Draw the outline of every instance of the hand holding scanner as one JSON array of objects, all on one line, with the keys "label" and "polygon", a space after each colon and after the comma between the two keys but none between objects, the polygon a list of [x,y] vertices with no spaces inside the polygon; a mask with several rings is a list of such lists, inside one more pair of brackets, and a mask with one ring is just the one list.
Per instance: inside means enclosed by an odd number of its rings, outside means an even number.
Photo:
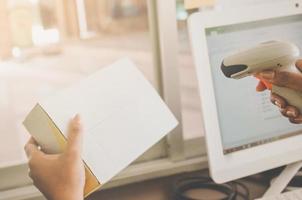
[{"label": "hand holding scanner", "polygon": [[[279,70],[300,73],[294,64],[296,60],[300,54],[299,48],[294,44],[288,42],[278,41],[268,41],[259,44],[253,47],[242,50],[225,58],[222,63],[221,68],[222,71],[226,77],[235,79],[239,79],[243,78],[247,76],[254,75],[262,71],[267,70]],[[297,107],[302,114],[302,93],[288,88],[276,86],[262,80],[261,80],[272,92],[277,94],[285,98],[290,105]]]}]

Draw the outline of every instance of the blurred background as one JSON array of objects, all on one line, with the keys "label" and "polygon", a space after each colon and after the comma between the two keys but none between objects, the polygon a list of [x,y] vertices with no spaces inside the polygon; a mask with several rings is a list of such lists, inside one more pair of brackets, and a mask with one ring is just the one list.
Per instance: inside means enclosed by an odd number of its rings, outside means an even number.
[{"label": "blurred background", "polygon": [[[0,136],[0,165],[5,166],[24,161],[23,145],[29,136],[21,124],[25,116],[40,98],[44,98],[57,90],[65,87],[122,57],[129,57],[136,63],[147,78],[156,87],[156,78],[154,59],[154,40],[151,36],[153,31],[149,25],[152,21],[148,12],[148,2],[143,0],[17,0],[0,0]],[[184,138],[200,137],[202,133],[202,128],[199,124],[201,117],[196,77],[194,71],[192,58],[190,53],[186,22],[189,13],[185,10],[183,1],[176,0],[176,17],[178,29],[179,51],[179,71],[182,95],[181,99],[184,131]]]}]

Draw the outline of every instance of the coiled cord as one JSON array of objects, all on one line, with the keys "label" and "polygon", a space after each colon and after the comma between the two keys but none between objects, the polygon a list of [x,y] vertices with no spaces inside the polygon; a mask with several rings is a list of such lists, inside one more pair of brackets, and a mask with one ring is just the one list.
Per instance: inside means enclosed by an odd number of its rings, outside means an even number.
[{"label": "coiled cord", "polygon": [[195,198],[191,197],[187,194],[189,190],[202,189],[206,189],[215,191],[221,193],[225,195],[225,197],[217,199],[215,200],[236,200],[240,199],[245,200],[249,200],[249,196],[250,196],[248,188],[243,184],[239,182],[236,181],[224,184],[217,184],[212,181],[209,177],[198,176],[196,177],[188,177],[178,180],[174,186],[174,196],[173,200],[207,200],[210,198],[208,197],[202,196],[198,198]]}]

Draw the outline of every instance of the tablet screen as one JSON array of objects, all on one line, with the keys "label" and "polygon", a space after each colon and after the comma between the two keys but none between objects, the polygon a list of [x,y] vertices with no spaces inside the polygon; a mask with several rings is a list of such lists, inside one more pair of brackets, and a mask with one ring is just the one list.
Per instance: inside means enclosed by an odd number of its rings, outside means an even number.
[{"label": "tablet screen", "polygon": [[214,27],[206,29],[207,43],[210,59],[211,70],[215,92],[216,103],[217,107],[223,147],[225,154],[285,138],[299,134],[302,129],[302,125],[296,125],[289,122],[287,118],[283,117],[280,113],[277,107],[270,102],[270,91],[260,92],[256,92],[257,80],[252,77],[248,77],[238,80],[226,78],[221,71],[220,67],[223,59],[232,53],[242,49],[257,45],[259,43],[271,40],[289,41],[295,44],[302,50],[302,15],[292,16],[239,24],[219,27]]}]

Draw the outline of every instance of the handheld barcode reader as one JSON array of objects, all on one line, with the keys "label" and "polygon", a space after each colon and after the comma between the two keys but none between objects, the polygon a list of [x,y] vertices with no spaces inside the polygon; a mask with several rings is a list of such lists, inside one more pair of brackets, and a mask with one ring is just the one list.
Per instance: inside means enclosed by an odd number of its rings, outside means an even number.
[{"label": "handheld barcode reader", "polygon": [[[301,73],[295,66],[295,62],[300,54],[299,48],[294,44],[288,42],[276,41],[268,41],[259,44],[256,46],[240,51],[225,58],[222,63],[221,68],[222,71],[226,77],[235,79],[239,79],[243,78],[247,76],[254,75],[259,72],[266,70],[282,70],[294,72]],[[285,98],[290,105],[297,107],[302,114],[302,93],[293,90],[288,88],[276,86],[262,80],[261,80],[266,86],[269,89],[273,92]]]}]

